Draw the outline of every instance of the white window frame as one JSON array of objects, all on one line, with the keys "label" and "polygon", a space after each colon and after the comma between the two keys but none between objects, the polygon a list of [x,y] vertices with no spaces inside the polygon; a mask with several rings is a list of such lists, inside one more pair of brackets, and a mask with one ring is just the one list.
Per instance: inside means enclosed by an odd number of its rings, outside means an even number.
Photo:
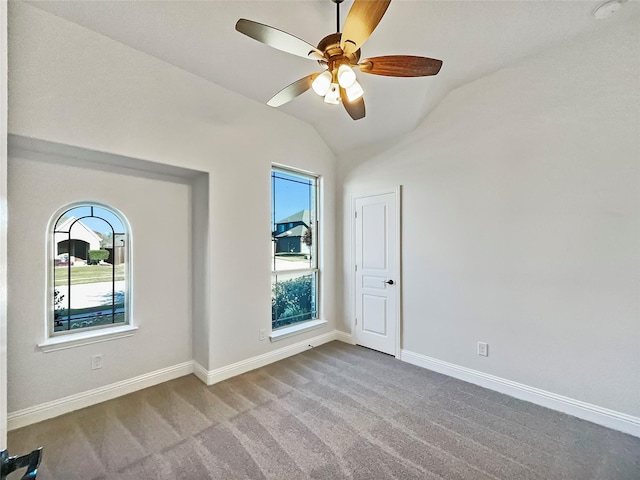
[{"label": "white window frame", "polygon": [[[131,336],[138,328],[133,325],[132,304],[131,297],[133,250],[132,246],[133,240],[130,224],[124,214],[113,206],[91,201],[84,201],[68,204],[58,209],[51,217],[47,227],[47,238],[46,255],[47,275],[45,300],[46,318],[44,341],[38,345],[44,352],[55,351],[93,343]],[[125,266],[124,270],[125,286],[125,320],[116,324],[111,324],[88,327],[64,331],[54,331],[55,314],[54,309],[55,271],[54,261],[55,253],[55,235],[54,230],[57,222],[65,213],[77,207],[93,207],[107,210],[117,217],[122,223],[125,235]]]},{"label": "white window frame", "polygon": [[[315,183],[314,188],[314,202],[315,214],[312,223],[312,242],[311,249],[312,265],[307,268],[288,270],[274,270],[272,262],[271,283],[271,288],[273,288],[273,279],[275,275],[298,274],[312,273],[316,275],[315,290],[315,318],[304,320],[273,329],[273,323],[271,323],[271,331],[270,340],[275,341],[325,325],[327,321],[321,319],[321,308],[322,304],[321,299],[321,276],[320,261],[321,249],[319,240],[321,227],[320,222],[321,215],[320,206],[322,178],[316,174],[286,166],[273,164],[270,173],[270,179],[274,172],[280,172],[291,175],[296,175],[312,179]],[[271,183],[270,193],[272,202],[273,199],[273,184]],[[271,204],[271,215],[273,218],[273,204]]]}]

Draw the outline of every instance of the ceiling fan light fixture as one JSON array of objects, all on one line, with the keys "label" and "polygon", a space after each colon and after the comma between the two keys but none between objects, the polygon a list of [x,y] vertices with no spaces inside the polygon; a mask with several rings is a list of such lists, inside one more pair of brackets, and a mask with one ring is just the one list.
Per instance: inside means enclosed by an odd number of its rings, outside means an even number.
[{"label": "ceiling fan light fixture", "polygon": [[339,85],[343,88],[347,89],[349,87],[356,81],[356,75],[353,69],[349,66],[345,64],[339,65],[337,76]]},{"label": "ceiling fan light fixture", "polygon": [[331,88],[332,79],[332,75],[330,71],[325,71],[317,76],[312,83],[312,88],[317,95],[322,96],[326,96]]},{"label": "ceiling fan light fixture", "polygon": [[364,91],[359,82],[355,81],[354,80],[353,84],[346,88],[345,89],[348,101],[352,102],[358,99],[364,95]]},{"label": "ceiling fan light fixture", "polygon": [[[342,104],[350,117],[354,120],[359,120],[365,117],[365,106],[362,87],[357,80],[356,69],[365,74],[393,77],[424,77],[438,74],[443,62],[436,59],[411,55],[390,55],[367,58],[361,61],[361,48],[376,28],[392,0],[353,0],[341,34],[339,7],[344,0],[332,0],[336,6],[336,32],[326,36],[315,46],[289,33],[261,23],[241,18],[236,22],[236,30],[246,36],[281,51],[318,62],[322,70],[306,76],[292,83],[280,91],[266,103],[271,106],[279,107],[311,89],[329,104]],[[598,0],[606,2],[593,13],[599,18],[607,12],[612,12],[618,9],[620,5],[630,0]]]},{"label": "ceiling fan light fixture", "polygon": [[332,83],[327,94],[326,94],[324,99],[325,103],[331,104],[335,104],[335,105],[339,104],[340,96],[340,88],[338,83]]}]

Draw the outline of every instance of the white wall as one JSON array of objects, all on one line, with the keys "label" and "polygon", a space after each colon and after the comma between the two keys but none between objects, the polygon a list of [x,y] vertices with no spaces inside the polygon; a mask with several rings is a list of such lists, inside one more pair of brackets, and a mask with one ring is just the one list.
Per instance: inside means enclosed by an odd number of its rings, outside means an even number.
[{"label": "white wall", "polygon": [[[613,28],[605,28],[453,91],[415,131],[372,159],[344,159],[344,214],[343,237],[346,256],[343,274],[346,292],[344,318],[350,319],[341,327],[349,331],[353,317],[351,310],[350,195],[403,184],[403,349],[632,415],[640,416],[640,183],[640,33],[636,19]],[[476,355],[476,342],[489,342],[490,354],[487,358]]]},{"label": "white wall", "polygon": [[193,349],[193,360],[199,365],[208,365],[211,352],[209,342],[211,326],[208,320],[211,316],[209,297],[209,288],[211,280],[209,266],[212,253],[210,245],[209,224],[209,177],[206,173],[197,177],[193,183],[193,190],[192,215],[193,221],[192,250],[195,254],[192,266],[193,306],[194,321],[192,327]]},{"label": "white wall", "polygon": [[[207,195],[196,194],[198,218],[205,212],[209,225],[196,227],[199,237],[193,244],[208,245],[210,249],[200,257],[207,265],[193,275],[210,281],[204,296],[209,302],[194,309],[196,325],[194,351],[206,370],[221,367],[333,330],[335,323],[335,223],[331,212],[335,211],[335,158],[313,128],[273,109],[242,97],[153,58],[26,4],[12,2],[9,6],[9,133],[196,170],[208,175]],[[323,315],[328,321],[327,327],[273,344],[258,339],[259,328],[270,328],[270,190],[269,173],[272,162],[315,172],[323,177],[324,187],[322,208],[326,213],[321,242],[324,246],[323,269]],[[36,404],[36,400],[22,399],[14,404]],[[10,298],[18,310],[22,303]],[[10,369],[16,361],[9,357]],[[36,338],[25,339],[35,345]],[[160,286],[156,280],[149,288]]]},{"label": "white wall", "polygon": [[[9,225],[8,260],[9,332],[8,340],[9,370],[9,411],[14,411],[123,380],[191,360],[191,187],[187,184],[125,175],[65,165],[63,157],[58,164],[35,161],[11,153],[9,160]],[[47,225],[53,214],[64,206],[76,201],[94,201],[113,207],[124,214],[130,224],[132,251],[132,323],[140,328],[132,337],[46,353],[34,347],[45,340],[46,296],[48,291],[45,275],[36,275],[47,270]],[[103,369],[94,371],[90,370],[90,355],[103,354]]]}]

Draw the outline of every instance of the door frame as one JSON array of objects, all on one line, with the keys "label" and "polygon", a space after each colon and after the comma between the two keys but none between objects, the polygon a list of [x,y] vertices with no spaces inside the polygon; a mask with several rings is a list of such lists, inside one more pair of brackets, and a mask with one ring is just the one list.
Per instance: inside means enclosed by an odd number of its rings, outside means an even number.
[{"label": "door frame", "polygon": [[0,2],[0,134],[0,451],[7,449],[7,227],[8,223],[7,198],[7,161],[8,121],[8,13],[7,2]]},{"label": "door frame", "polygon": [[388,194],[394,194],[396,202],[396,231],[394,232],[396,243],[396,262],[394,275],[397,289],[396,314],[397,321],[396,326],[395,358],[400,360],[401,356],[402,339],[401,337],[402,327],[402,245],[401,241],[402,223],[402,185],[398,185],[390,188],[382,188],[375,190],[362,193],[351,194],[350,210],[349,214],[351,219],[350,223],[351,227],[350,232],[350,250],[351,258],[350,262],[351,288],[351,317],[350,324],[352,340],[355,345],[356,341],[356,327],[355,322],[357,297],[356,299],[357,283],[355,268],[356,262],[356,220],[355,216],[356,206],[356,200],[369,197]]}]

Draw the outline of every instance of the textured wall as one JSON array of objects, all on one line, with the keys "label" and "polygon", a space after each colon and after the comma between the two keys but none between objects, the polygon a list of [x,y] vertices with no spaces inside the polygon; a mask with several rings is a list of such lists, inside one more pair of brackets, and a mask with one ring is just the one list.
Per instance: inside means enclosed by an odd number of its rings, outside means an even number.
[{"label": "textured wall", "polygon": [[[13,411],[33,405],[178,364],[191,360],[191,186],[183,184],[105,172],[65,165],[63,158],[59,164],[34,161],[11,155],[9,162],[9,240],[8,244],[9,326],[9,410]],[[132,261],[131,307],[133,324],[140,328],[132,337],[47,353],[34,348],[44,340],[45,310],[47,290],[45,273],[47,269],[47,226],[54,213],[63,206],[76,201],[93,201],[114,207],[125,215],[131,227]],[[90,355],[103,354],[103,369],[95,371],[90,370]]]},{"label": "textured wall", "polygon": [[[348,210],[350,195],[403,184],[403,348],[408,350],[636,416],[640,415],[640,221],[640,62],[638,21],[631,21],[570,42],[467,85],[451,93],[414,132],[371,159],[356,160],[344,168],[343,202]],[[345,319],[351,319],[350,212],[345,210],[344,233]],[[490,357],[475,355],[478,340],[490,343]]]},{"label": "textured wall", "polygon": [[[195,194],[199,207],[193,211],[197,219],[206,218],[208,225],[198,224],[195,245],[208,245],[208,251],[193,259],[207,264],[194,275],[210,281],[198,295],[209,303],[194,307],[194,351],[205,368],[212,369],[231,364],[331,330],[335,327],[335,158],[312,127],[268,107],[247,99],[109,39],[23,3],[12,3],[9,7],[10,36],[9,49],[10,72],[9,133],[191,169],[208,174],[208,195]],[[322,207],[324,215],[323,247],[323,315],[329,322],[325,328],[273,343],[258,340],[259,328],[270,328],[270,169],[273,162],[310,171],[322,176],[324,187]],[[37,403],[23,397],[19,406]],[[34,345],[37,338],[27,338]]]}]

